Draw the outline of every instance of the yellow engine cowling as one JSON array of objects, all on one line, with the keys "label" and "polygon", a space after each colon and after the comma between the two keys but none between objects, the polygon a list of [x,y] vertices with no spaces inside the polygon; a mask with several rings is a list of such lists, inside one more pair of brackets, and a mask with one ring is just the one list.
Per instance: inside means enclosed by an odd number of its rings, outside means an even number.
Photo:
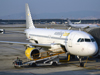
[{"label": "yellow engine cowling", "polygon": [[39,52],[40,54],[39,50],[33,47],[34,48],[28,47],[25,52],[26,57],[31,60],[33,60],[35,58],[39,57]]}]

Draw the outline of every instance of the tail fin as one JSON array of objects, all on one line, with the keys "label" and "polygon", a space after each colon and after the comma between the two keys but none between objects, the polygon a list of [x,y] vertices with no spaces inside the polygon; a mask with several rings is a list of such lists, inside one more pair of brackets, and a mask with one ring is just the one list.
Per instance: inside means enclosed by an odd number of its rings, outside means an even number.
[{"label": "tail fin", "polygon": [[67,20],[69,25],[73,25],[71,21],[68,19]]},{"label": "tail fin", "polygon": [[29,28],[27,29],[31,28],[35,28],[34,24],[33,23],[30,10],[28,4],[26,4],[26,28]]},{"label": "tail fin", "polygon": [[78,22],[81,23],[81,20]]}]

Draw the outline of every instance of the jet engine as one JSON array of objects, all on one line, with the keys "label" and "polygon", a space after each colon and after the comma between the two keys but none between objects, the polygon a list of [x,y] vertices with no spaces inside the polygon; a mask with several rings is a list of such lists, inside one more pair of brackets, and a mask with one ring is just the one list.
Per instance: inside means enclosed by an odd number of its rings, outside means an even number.
[{"label": "jet engine", "polygon": [[32,47],[28,47],[25,52],[26,57],[31,60],[32,60],[39,57],[40,53],[39,50],[33,47],[31,48]]}]

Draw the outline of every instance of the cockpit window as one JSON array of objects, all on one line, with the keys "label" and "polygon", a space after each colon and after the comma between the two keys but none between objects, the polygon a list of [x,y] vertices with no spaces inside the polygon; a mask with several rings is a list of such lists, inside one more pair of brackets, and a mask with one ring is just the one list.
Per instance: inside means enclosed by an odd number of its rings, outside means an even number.
[{"label": "cockpit window", "polygon": [[81,38],[79,38],[77,42],[80,42]]},{"label": "cockpit window", "polygon": [[93,38],[91,38],[91,41],[94,42],[96,40]]},{"label": "cockpit window", "polygon": [[80,42],[84,42],[84,41],[83,37]]},{"label": "cockpit window", "polygon": [[85,39],[85,42],[91,42],[91,40],[89,39]]},{"label": "cockpit window", "polygon": [[93,42],[96,41],[92,38],[93,39],[83,38],[79,38],[77,42]]},{"label": "cockpit window", "polygon": [[84,42],[84,39],[83,38],[79,38],[77,42]]}]

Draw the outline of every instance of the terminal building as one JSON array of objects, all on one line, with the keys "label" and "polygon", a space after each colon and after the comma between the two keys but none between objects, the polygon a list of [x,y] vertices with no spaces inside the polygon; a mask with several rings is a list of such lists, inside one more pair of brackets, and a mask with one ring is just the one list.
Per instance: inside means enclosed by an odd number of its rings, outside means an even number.
[{"label": "terminal building", "polygon": [[[35,19],[33,20],[34,24],[52,24],[50,23],[55,24],[53,23],[58,24],[65,24],[67,21],[67,19]],[[79,22],[81,20],[81,23],[84,24],[100,24],[100,19],[71,19],[70,18],[71,22]],[[26,20],[4,20],[0,19],[0,24],[25,24],[26,22]]]}]

